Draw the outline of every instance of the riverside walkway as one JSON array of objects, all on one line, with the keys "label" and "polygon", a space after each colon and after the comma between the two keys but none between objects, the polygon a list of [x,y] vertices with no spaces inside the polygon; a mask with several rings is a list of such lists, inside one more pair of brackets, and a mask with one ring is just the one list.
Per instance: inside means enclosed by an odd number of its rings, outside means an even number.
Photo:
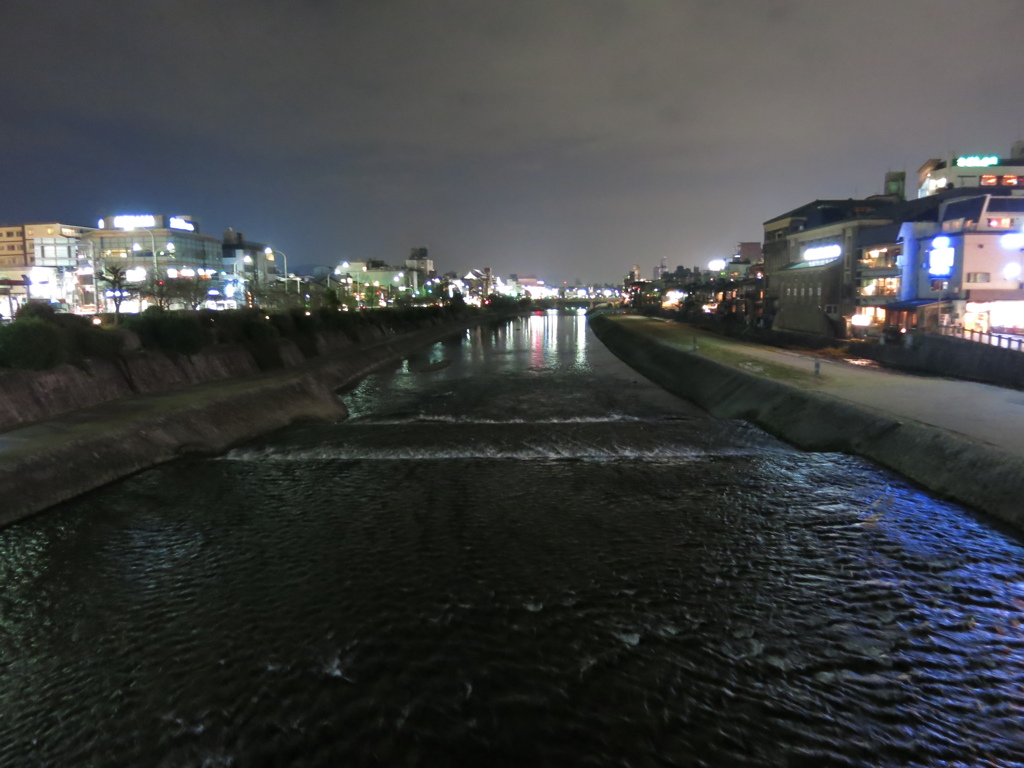
[{"label": "riverside walkway", "polygon": [[911,420],[958,434],[1024,458],[1024,392],[975,382],[903,373],[883,368],[871,361],[831,356],[825,353],[787,350],[752,344],[706,332],[689,325],[666,320],[634,316],[620,316],[615,319],[669,347],[696,353],[715,361],[757,376],[832,396],[901,420]]}]

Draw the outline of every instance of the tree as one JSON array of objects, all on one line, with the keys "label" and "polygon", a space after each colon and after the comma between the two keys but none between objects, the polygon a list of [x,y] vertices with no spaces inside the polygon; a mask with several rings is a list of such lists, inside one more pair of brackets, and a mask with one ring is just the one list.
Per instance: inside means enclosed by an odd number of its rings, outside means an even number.
[{"label": "tree", "polygon": [[109,297],[114,304],[115,311],[114,316],[114,325],[118,325],[120,318],[120,305],[127,299],[139,293],[135,288],[129,285],[127,278],[127,268],[118,265],[106,266],[99,280],[109,286]]},{"label": "tree", "polygon": [[184,277],[178,277],[165,282],[166,291],[164,291],[170,303],[177,301],[194,311],[198,309],[207,300],[210,287],[210,281],[199,277],[192,278]]}]

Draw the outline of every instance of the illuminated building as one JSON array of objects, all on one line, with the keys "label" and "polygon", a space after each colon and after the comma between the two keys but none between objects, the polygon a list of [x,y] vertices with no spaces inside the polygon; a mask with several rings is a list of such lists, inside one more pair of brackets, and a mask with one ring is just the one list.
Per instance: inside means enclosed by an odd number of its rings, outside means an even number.
[{"label": "illuminated building", "polygon": [[54,222],[18,225],[0,225],[0,316],[11,316],[19,305],[31,298],[58,304],[69,311],[79,305],[82,297],[78,282],[77,269],[83,257],[80,239],[86,228]]},{"label": "illuminated building", "polygon": [[[218,239],[201,233],[198,224],[192,217],[184,215],[160,215],[147,213],[116,214],[100,219],[96,228],[83,233],[82,240],[87,249],[87,261],[78,267],[80,274],[92,274],[93,268],[101,275],[114,266],[124,269],[128,283],[144,287],[153,295],[169,280],[183,278],[209,281],[212,287],[222,267],[221,249]],[[136,299],[124,306],[130,311],[137,311],[143,308],[145,300]],[[95,310],[104,311],[106,307],[101,293],[101,303]]]},{"label": "illuminated building", "polygon": [[995,187],[1024,188],[1024,140],[1013,143],[1009,159],[990,154],[964,155],[951,157],[948,161],[937,159],[928,160],[918,171],[918,197],[923,197],[951,188]]},{"label": "illuminated building", "polygon": [[852,317],[856,304],[854,291],[859,233],[864,228],[892,223],[890,211],[895,201],[892,197],[880,197],[859,200],[816,200],[764,223],[765,312],[773,327],[780,330],[832,337],[845,337],[847,333],[847,318]]},{"label": "illuminated building", "polygon": [[911,327],[961,326],[968,330],[992,330],[1019,331],[1024,328],[1024,190],[999,190],[990,194],[952,197],[942,203],[937,220],[906,223],[900,231],[905,250],[903,268],[903,297],[891,310],[903,310],[904,314],[890,317],[888,323]]}]

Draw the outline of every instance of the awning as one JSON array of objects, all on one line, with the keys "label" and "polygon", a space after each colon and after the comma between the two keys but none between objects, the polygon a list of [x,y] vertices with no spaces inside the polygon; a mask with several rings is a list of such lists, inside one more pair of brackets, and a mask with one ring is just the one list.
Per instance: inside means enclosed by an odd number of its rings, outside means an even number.
[{"label": "awning", "polygon": [[975,289],[973,288],[966,291],[966,297],[968,301],[982,302],[1005,301],[1024,301],[1024,290],[1016,289],[1009,290],[989,289]]},{"label": "awning", "polygon": [[887,311],[901,311],[917,309],[924,306],[935,305],[941,303],[939,299],[912,299],[887,304],[882,307]]}]

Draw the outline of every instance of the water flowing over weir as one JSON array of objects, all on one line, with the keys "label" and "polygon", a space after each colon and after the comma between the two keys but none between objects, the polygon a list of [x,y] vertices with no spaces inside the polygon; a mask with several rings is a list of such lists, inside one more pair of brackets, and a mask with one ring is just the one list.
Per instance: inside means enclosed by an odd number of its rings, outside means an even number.
[{"label": "water flowing over weir", "polygon": [[345,423],[298,426],[217,459],[183,461],[147,471],[0,532],[0,765],[827,766],[1024,765],[1024,550],[1018,540],[856,458],[800,452],[743,423],[715,421],[646,382],[608,353],[587,330],[583,317],[544,315],[470,332],[367,379],[344,397],[352,415]]}]

